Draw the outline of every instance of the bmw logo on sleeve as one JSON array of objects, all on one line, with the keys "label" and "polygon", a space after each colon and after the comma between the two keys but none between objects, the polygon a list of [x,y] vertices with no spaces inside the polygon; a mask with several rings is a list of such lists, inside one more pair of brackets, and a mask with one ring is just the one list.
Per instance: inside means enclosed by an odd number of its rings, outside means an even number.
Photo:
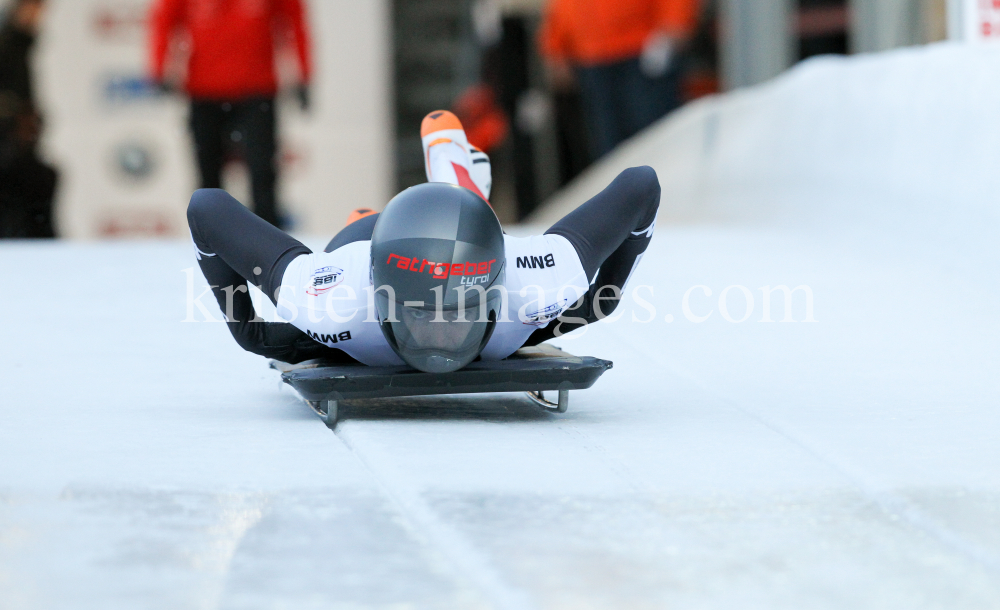
[{"label": "bmw logo on sleeve", "polygon": [[344,274],[342,269],[330,266],[314,270],[308,287],[306,293],[312,296],[319,296],[328,292],[343,282]]}]

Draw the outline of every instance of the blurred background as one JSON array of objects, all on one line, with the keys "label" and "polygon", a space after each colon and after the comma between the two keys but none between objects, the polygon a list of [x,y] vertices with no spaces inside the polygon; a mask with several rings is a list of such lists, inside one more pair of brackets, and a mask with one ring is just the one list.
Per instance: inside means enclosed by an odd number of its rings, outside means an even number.
[{"label": "blurred background", "polygon": [[[253,145],[256,127],[238,122],[239,94],[193,91],[190,56],[204,59],[212,40],[243,41],[241,32],[197,32],[213,14],[223,30],[233,23],[225,11],[274,11],[273,90],[252,92],[277,123],[274,150],[276,224],[297,232],[328,235],[338,230],[354,207],[380,208],[399,190],[425,180],[419,134],[420,121],[431,109],[450,108],[462,118],[472,142],[492,155],[494,171],[493,202],[502,222],[519,222],[614,146],[679,106],[706,95],[763,82],[815,55],[864,53],[943,40],[991,38],[996,28],[993,4],[969,0],[493,0],[302,0],[302,16],[287,16],[292,0],[45,0],[0,0],[5,27],[0,60],[0,121],[4,122],[0,177],[1,233],[7,237],[55,236],[86,239],[185,236],[185,206],[192,190],[209,182],[191,135],[192,108],[207,95],[219,118],[207,140],[219,144],[220,184],[249,206],[266,197],[269,168],[251,167],[269,148]],[[17,63],[25,56],[32,90],[19,92]],[[163,16],[173,3],[189,14],[174,23]],[[629,100],[649,101],[629,115]],[[157,66],[156,44],[164,51]]]}]

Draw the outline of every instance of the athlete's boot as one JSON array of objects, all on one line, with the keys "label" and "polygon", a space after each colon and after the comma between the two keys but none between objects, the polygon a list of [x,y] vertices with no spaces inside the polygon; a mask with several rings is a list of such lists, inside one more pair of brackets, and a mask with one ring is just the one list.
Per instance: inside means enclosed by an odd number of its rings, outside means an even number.
[{"label": "athlete's boot", "polygon": [[[485,154],[469,145],[466,134],[458,118],[452,112],[440,110],[428,114],[422,122],[421,133],[427,179],[431,182],[445,182],[467,187],[488,201],[491,183],[489,168],[489,159]],[[486,166],[474,170],[475,165]]]},{"label": "athlete's boot", "polygon": [[371,209],[367,208],[358,208],[351,212],[349,216],[345,225],[346,226],[350,225],[359,220],[366,217],[376,214],[377,212]]},{"label": "athlete's boot", "polygon": [[473,181],[480,189],[485,198],[488,200],[490,196],[492,184],[492,177],[491,162],[489,157],[486,153],[474,146],[470,146],[470,155],[471,163],[470,174]]}]

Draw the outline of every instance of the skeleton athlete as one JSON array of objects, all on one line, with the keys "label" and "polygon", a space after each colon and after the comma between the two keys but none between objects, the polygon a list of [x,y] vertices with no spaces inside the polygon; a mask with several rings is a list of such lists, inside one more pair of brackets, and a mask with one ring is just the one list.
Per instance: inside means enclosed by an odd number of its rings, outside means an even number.
[{"label": "skeleton athlete", "polygon": [[[608,187],[540,235],[518,239],[505,234],[488,202],[491,187],[490,158],[468,143],[459,120],[448,111],[436,111],[423,119],[422,136],[428,182],[405,190],[388,203],[382,214],[360,209],[322,252],[315,252],[253,214],[223,190],[205,189],[194,192],[187,213],[199,263],[237,343],[247,351],[292,364],[315,358],[372,365],[407,365],[428,373],[459,370],[473,360],[502,360],[523,346],[532,346],[606,317],[617,308],[623,289],[652,238],[660,196],[656,174],[649,166],[624,170]],[[282,323],[263,322],[256,316],[246,283],[251,282],[275,302]]]}]

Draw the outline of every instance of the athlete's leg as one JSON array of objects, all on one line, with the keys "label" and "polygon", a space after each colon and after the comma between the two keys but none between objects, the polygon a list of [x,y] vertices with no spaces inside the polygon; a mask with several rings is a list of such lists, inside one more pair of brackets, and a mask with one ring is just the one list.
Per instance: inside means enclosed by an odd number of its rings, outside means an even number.
[{"label": "athlete's leg", "polygon": [[492,170],[490,157],[485,152],[474,146],[470,145],[470,158],[472,165],[470,169],[470,176],[472,180],[478,187],[486,200],[488,201],[491,195],[492,183]]},{"label": "athlete's leg", "polygon": [[[478,148],[469,144],[460,121],[452,112],[440,110],[429,113],[422,122],[421,131],[425,160],[425,169],[429,182],[445,182],[463,186],[475,192],[488,201],[492,185],[491,166],[489,156]],[[330,241],[324,251],[330,252],[350,243],[370,240],[379,214],[372,210],[363,208],[352,213],[345,227]]]},{"label": "athlete's leg", "polygon": [[[380,214],[370,211],[373,213],[364,215],[351,222],[339,232],[328,244],[324,250],[326,252],[331,252],[343,246],[354,242],[371,240],[375,224]],[[352,217],[360,211],[353,213]]]},{"label": "athlete's leg", "polygon": [[606,189],[555,224],[545,233],[561,235],[572,243],[578,254],[587,276],[593,279],[589,292],[561,316],[560,320],[573,319],[552,324],[534,333],[527,344],[534,345],[553,337],[555,332],[563,334],[589,323],[595,322],[611,314],[619,304],[621,293],[651,240],[660,198],[660,189],[655,171],[648,167],[626,169]]},{"label": "athlete's leg", "polygon": [[205,189],[194,192],[188,210],[188,219],[200,266],[227,321],[227,325],[239,345],[250,352],[292,363],[314,358],[342,355],[341,351],[328,348],[314,341],[289,323],[265,323],[257,317],[247,288],[248,281],[259,288],[274,302],[286,267],[295,257],[312,252],[299,242],[255,215],[224,191],[215,189]]},{"label": "athlete's leg", "polygon": [[449,111],[440,110],[432,112],[425,117],[421,126],[421,134],[425,160],[425,166],[428,182],[442,182],[462,186],[474,192],[488,202],[492,181],[488,155],[469,144],[464,128],[458,118]]},{"label": "athlete's leg", "polygon": [[352,224],[357,221],[369,216],[377,215],[377,212],[369,208],[357,208],[350,214],[345,224],[345,227]]}]

